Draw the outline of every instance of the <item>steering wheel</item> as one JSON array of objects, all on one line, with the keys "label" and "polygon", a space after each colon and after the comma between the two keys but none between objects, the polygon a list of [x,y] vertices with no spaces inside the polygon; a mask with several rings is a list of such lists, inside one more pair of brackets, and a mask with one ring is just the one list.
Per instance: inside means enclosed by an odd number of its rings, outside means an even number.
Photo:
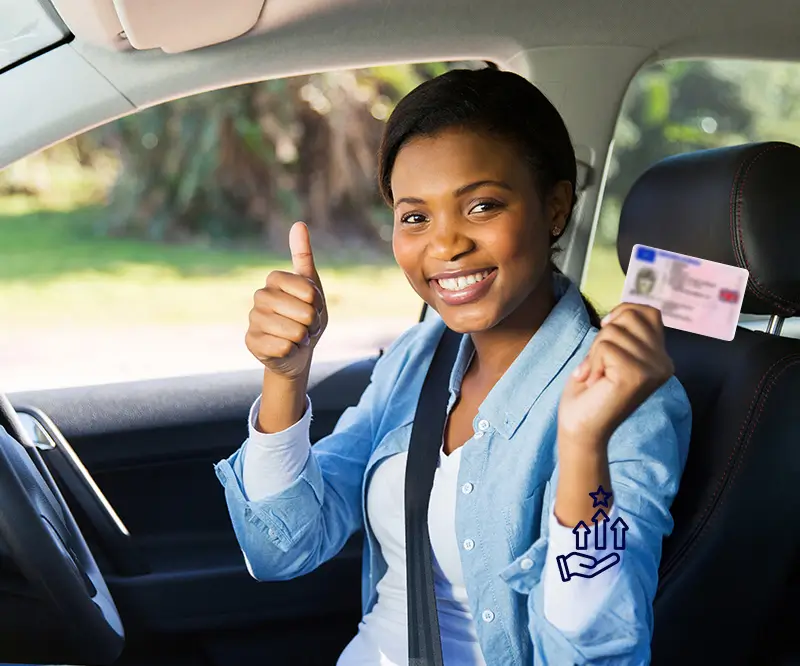
[{"label": "steering wheel", "polygon": [[[96,562],[65,501],[7,397],[0,392],[0,542],[33,588],[39,604],[23,603],[20,599],[30,595],[21,594],[3,607],[0,627],[0,660],[47,663],[110,664],[118,658],[124,645],[124,632],[120,616]],[[33,620],[12,616],[26,613],[26,608],[36,608],[34,616],[41,619],[36,630],[32,632]]]}]

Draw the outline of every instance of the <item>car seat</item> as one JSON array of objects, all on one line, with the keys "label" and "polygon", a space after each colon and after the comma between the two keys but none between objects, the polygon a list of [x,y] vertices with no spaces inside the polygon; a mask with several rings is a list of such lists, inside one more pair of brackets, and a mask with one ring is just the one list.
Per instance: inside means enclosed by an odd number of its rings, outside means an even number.
[{"label": "car seat", "polygon": [[748,269],[749,277],[742,313],[770,316],[766,333],[737,328],[735,339],[729,342],[671,329],[666,330],[667,347],[692,406],[693,424],[687,464],[672,509],[674,529],[664,542],[654,613],[653,666],[701,664],[800,664],[800,643],[794,639],[800,634],[800,593],[797,576],[800,560],[800,340],[779,337],[782,320],[800,312],[800,147],[785,143],[769,142],[701,151],[667,158],[649,169],[633,186],[622,207],[617,248],[620,263],[626,271],[634,244],[642,244]]}]

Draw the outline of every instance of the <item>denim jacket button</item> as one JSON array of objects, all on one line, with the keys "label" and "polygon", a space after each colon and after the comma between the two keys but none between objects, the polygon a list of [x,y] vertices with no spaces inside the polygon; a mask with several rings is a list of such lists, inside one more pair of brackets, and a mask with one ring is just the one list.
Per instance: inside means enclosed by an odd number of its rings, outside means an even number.
[{"label": "denim jacket button", "polygon": [[489,421],[485,419],[483,419],[478,422],[478,429],[481,431],[485,431],[489,429],[490,425]]},{"label": "denim jacket button", "polygon": [[275,529],[273,528],[269,528],[268,531],[268,536],[273,539],[277,537],[277,533]]},{"label": "denim jacket button", "polygon": [[482,618],[484,622],[489,623],[493,621],[495,617],[494,613],[491,610],[488,609],[484,610],[482,614]]},{"label": "denim jacket button", "polygon": [[471,551],[475,546],[475,542],[471,539],[465,539],[463,543],[463,548],[468,551]]},{"label": "denim jacket button", "polygon": [[532,559],[526,557],[526,558],[522,559],[520,563],[520,565],[521,569],[526,571],[531,569],[532,568],[534,563]]},{"label": "denim jacket button", "polygon": [[468,482],[467,482],[463,484],[461,489],[463,494],[469,494],[473,491],[474,487],[472,483]]}]

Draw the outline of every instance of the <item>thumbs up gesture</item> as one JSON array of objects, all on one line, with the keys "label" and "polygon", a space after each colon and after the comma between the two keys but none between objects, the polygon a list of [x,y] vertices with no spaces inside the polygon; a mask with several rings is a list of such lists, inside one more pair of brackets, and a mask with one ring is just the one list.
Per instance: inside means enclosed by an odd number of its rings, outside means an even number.
[{"label": "thumbs up gesture", "polygon": [[245,339],[248,350],[271,372],[292,379],[303,376],[310,366],[312,353],[327,325],[328,319],[327,309],[320,279],[315,266],[308,228],[303,222],[296,222],[290,230],[289,243],[293,267],[293,272],[275,270],[268,274],[265,285],[254,293],[254,305],[249,316],[249,326]]}]

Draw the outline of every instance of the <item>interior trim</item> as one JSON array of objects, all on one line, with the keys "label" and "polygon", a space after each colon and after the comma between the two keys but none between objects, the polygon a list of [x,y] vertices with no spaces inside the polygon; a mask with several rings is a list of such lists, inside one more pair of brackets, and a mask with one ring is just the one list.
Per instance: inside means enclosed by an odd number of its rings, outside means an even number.
[{"label": "interior trim", "polygon": [[69,33],[57,41],[24,57],[23,57],[8,65],[0,68],[0,75],[12,70],[27,63],[32,60],[48,53],[62,46],[69,44],[74,41],[75,37],[72,33]]},{"label": "interior trim", "polygon": [[[59,453],[65,458],[77,478],[91,494],[98,505],[119,533],[129,538],[130,533],[124,523],[100,489],[78,456],[61,433],[59,429],[45,413],[35,408],[30,407],[16,408],[16,412],[26,415],[34,419],[54,445],[51,450]],[[49,452],[45,452],[44,460],[51,461]],[[64,479],[71,488],[75,488],[69,479]],[[63,468],[58,470],[59,475],[63,476]],[[76,497],[80,503],[80,498]]]}]

